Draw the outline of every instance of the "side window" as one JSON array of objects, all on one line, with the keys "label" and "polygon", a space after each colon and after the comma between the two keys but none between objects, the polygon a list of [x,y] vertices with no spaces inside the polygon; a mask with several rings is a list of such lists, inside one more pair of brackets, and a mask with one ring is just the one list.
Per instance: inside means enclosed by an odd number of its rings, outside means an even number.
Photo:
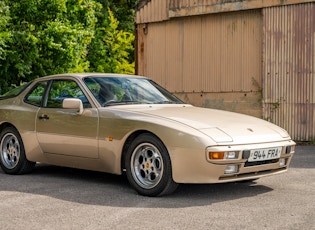
[{"label": "side window", "polygon": [[83,107],[86,108],[92,107],[91,106],[87,99],[78,85],[75,81],[69,80],[54,80],[52,83],[48,96],[47,102],[47,106],[45,107],[52,108],[62,108],[62,101],[66,98],[75,98],[80,99],[83,103]]},{"label": "side window", "polygon": [[33,89],[29,92],[25,98],[24,102],[40,107],[42,105],[42,101],[44,96],[44,94],[47,84],[47,82],[38,82]]}]

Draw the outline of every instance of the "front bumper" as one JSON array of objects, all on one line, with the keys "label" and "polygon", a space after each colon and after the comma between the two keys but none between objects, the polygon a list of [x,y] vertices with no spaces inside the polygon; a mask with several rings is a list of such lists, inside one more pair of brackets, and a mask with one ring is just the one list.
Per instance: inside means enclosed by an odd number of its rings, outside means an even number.
[{"label": "front bumper", "polygon": [[[295,143],[290,140],[286,141],[258,144],[222,146],[213,146],[208,148],[205,154],[204,150],[202,155],[200,151],[194,153],[186,150],[182,150],[172,157],[173,171],[173,179],[178,183],[220,183],[255,179],[284,172],[288,170],[291,160],[295,150]],[[282,147],[280,158],[264,161],[248,162],[248,151],[255,149],[273,148],[274,147]],[[237,159],[233,159],[213,160],[209,159],[207,152],[209,149],[213,151],[234,151],[239,152]],[[234,172],[227,172],[227,168],[232,166],[238,169]],[[286,146],[292,146],[288,151]]]}]

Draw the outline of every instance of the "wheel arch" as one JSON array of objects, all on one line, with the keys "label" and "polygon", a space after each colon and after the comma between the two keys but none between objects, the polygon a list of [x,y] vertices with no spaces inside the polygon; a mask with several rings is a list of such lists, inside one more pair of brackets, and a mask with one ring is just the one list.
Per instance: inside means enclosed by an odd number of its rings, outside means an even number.
[{"label": "wheel arch", "polygon": [[4,129],[9,128],[13,128],[19,135],[23,143],[25,149],[25,146],[22,134],[20,132],[16,126],[9,122],[4,122],[0,124],[0,134]]},{"label": "wheel arch", "polygon": [[0,132],[6,128],[8,127],[12,127],[13,128],[19,133],[18,129],[11,123],[7,122],[4,122],[0,124]]}]

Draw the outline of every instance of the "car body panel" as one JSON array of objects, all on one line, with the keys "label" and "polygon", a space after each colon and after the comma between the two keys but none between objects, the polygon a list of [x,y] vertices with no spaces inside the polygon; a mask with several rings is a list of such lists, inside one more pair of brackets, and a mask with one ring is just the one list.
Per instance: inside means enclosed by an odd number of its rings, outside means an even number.
[{"label": "car body panel", "polygon": [[[98,113],[97,109],[88,109],[84,115],[78,115],[76,110],[62,109],[40,108],[37,114],[36,127],[37,137],[41,148],[44,153],[57,154],[91,158],[98,158],[98,142],[97,138],[98,134]],[[47,119],[40,119],[41,116],[47,116]]]},{"label": "car body panel", "polygon": [[140,106],[136,108],[129,107],[129,111],[141,111],[141,113],[148,114],[169,119],[170,120],[184,124],[200,131],[213,138],[216,143],[227,143],[242,144],[250,142],[259,142],[280,141],[284,138],[290,139],[286,131],[271,123],[266,121],[249,116],[241,114],[230,112],[211,109],[200,108],[189,105],[182,105],[176,106],[172,105],[166,106],[160,106],[156,105],[154,106]]}]

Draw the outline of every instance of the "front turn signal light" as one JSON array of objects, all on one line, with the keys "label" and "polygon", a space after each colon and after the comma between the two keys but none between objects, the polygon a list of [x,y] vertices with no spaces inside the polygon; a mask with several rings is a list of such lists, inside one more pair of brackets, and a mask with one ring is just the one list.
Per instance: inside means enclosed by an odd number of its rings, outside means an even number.
[{"label": "front turn signal light", "polygon": [[224,159],[225,153],[226,152],[209,152],[209,159],[214,160]]}]

